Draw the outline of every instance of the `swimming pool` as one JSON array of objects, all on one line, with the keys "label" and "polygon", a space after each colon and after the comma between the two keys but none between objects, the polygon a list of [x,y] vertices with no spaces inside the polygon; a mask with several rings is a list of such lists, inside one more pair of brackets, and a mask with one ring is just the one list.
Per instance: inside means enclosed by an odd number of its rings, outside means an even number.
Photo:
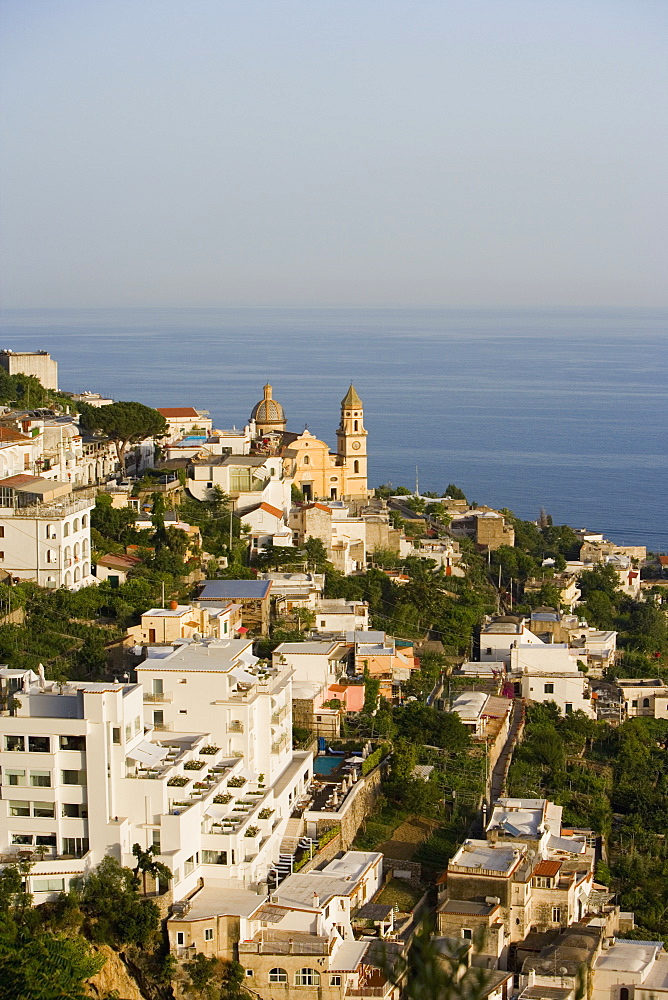
[{"label": "swimming pool", "polygon": [[323,755],[314,758],[313,769],[315,774],[324,775],[331,775],[344,761],[343,756]]}]

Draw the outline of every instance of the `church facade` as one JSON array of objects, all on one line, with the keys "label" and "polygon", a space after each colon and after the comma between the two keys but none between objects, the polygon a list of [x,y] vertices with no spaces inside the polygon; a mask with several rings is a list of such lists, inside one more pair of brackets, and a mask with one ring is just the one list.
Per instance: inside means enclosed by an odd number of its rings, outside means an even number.
[{"label": "church facade", "polygon": [[282,407],[272,396],[272,386],[264,386],[264,399],[257,404],[250,416],[258,436],[268,443],[280,435],[282,439],[280,450],[283,462],[284,475],[292,479],[307,500],[324,500],[367,499],[369,495],[367,480],[367,431],[364,426],[363,404],[352,383],[341,404],[340,424],[337,430],[337,452],[332,454],[327,443],[316,438],[307,430],[298,436],[286,432],[286,418]]}]

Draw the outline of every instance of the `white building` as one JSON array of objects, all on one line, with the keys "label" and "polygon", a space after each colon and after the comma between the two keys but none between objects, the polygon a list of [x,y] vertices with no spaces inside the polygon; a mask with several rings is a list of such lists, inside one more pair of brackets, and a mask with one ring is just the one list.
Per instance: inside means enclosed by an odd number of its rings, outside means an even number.
[{"label": "white building", "polygon": [[189,436],[198,435],[206,440],[212,429],[212,421],[206,410],[198,410],[192,407],[157,407],[158,412],[167,420],[167,433],[164,442],[169,443],[178,441]]},{"label": "white building", "polygon": [[18,352],[7,349],[0,351],[0,365],[6,370],[9,375],[22,374],[37,377],[44,388],[58,390],[58,366],[47,351]]},{"label": "white building", "polygon": [[36,860],[30,887],[39,903],[111,853],[124,865],[133,865],[132,845],[157,846],[159,859],[172,870],[174,898],[181,899],[202,880],[219,884],[230,878],[243,888],[264,879],[278,857],[287,822],[295,802],[304,794],[312,779],[312,754],[291,751],[291,672],[256,666],[245,642],[212,642],[160,650],[164,654],[140,665],[141,684],[71,682],[62,686],[29,672],[0,670],[9,714],[0,717],[0,764],[3,792],[0,804],[0,850],[6,861],[24,852]]},{"label": "white building", "polygon": [[360,631],[367,631],[369,624],[369,610],[367,602],[349,602],[342,598],[320,600],[313,609],[315,613],[314,631],[320,633],[342,633]]},{"label": "white building", "polygon": [[284,665],[293,672],[296,681],[309,682],[328,686],[346,674],[346,670],[350,648],[345,642],[337,640],[315,640],[303,642],[283,642],[273,651],[272,658],[274,666]]},{"label": "white building", "polygon": [[34,581],[42,587],[76,589],[97,582],[91,571],[90,541],[90,513],[94,506],[94,495],[92,491],[83,491],[72,495],[70,485],[25,475],[19,475],[0,481],[0,567],[15,578]]},{"label": "white building", "polygon": [[203,454],[191,461],[188,467],[187,489],[197,499],[205,501],[214,487],[219,487],[232,499],[234,508],[242,510],[258,503],[264,502],[282,511],[284,518],[288,515],[291,504],[291,480],[283,475],[281,459],[277,456],[268,457],[259,455],[219,455]]},{"label": "white building", "polygon": [[668,718],[668,687],[662,680],[655,678],[628,678],[617,680],[616,685],[620,692],[622,702],[627,717],[646,716],[657,718]]},{"label": "white building", "polygon": [[480,633],[480,661],[503,661],[508,666],[510,662],[510,651],[516,644],[543,646],[542,640],[530,630],[524,618],[512,616],[498,616],[482,627]]},{"label": "white building", "polygon": [[641,941],[618,938],[610,942],[608,947],[603,949],[594,963],[592,1000],[666,1000],[668,996],[668,956],[664,950],[663,941]]},{"label": "white building", "polygon": [[510,666],[511,678],[522,697],[533,702],[555,702],[563,714],[580,711],[595,719],[596,713],[591,698],[591,693],[586,675],[578,669],[577,658],[565,644],[543,644],[539,639],[538,644],[516,644],[510,651]]}]

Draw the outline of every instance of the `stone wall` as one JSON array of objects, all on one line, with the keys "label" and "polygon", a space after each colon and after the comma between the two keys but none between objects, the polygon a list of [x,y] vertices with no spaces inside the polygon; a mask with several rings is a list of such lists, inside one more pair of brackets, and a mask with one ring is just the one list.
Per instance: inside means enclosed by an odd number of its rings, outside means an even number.
[{"label": "stone wall", "polygon": [[314,825],[321,829],[325,826],[341,825],[341,849],[345,850],[349,849],[361,824],[370,813],[380,793],[380,786],[386,761],[383,761],[367,775],[359,780],[348,793],[338,811],[322,811],[308,810],[303,814],[307,825],[307,836],[315,836]]}]

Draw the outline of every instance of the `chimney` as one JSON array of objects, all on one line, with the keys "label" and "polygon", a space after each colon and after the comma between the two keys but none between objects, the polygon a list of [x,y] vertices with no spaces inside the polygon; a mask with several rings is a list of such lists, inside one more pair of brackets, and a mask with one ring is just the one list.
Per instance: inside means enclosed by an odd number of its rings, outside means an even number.
[{"label": "chimney", "polygon": [[315,909],[319,908],[320,904],[319,894],[317,892],[313,892],[313,906]]}]

